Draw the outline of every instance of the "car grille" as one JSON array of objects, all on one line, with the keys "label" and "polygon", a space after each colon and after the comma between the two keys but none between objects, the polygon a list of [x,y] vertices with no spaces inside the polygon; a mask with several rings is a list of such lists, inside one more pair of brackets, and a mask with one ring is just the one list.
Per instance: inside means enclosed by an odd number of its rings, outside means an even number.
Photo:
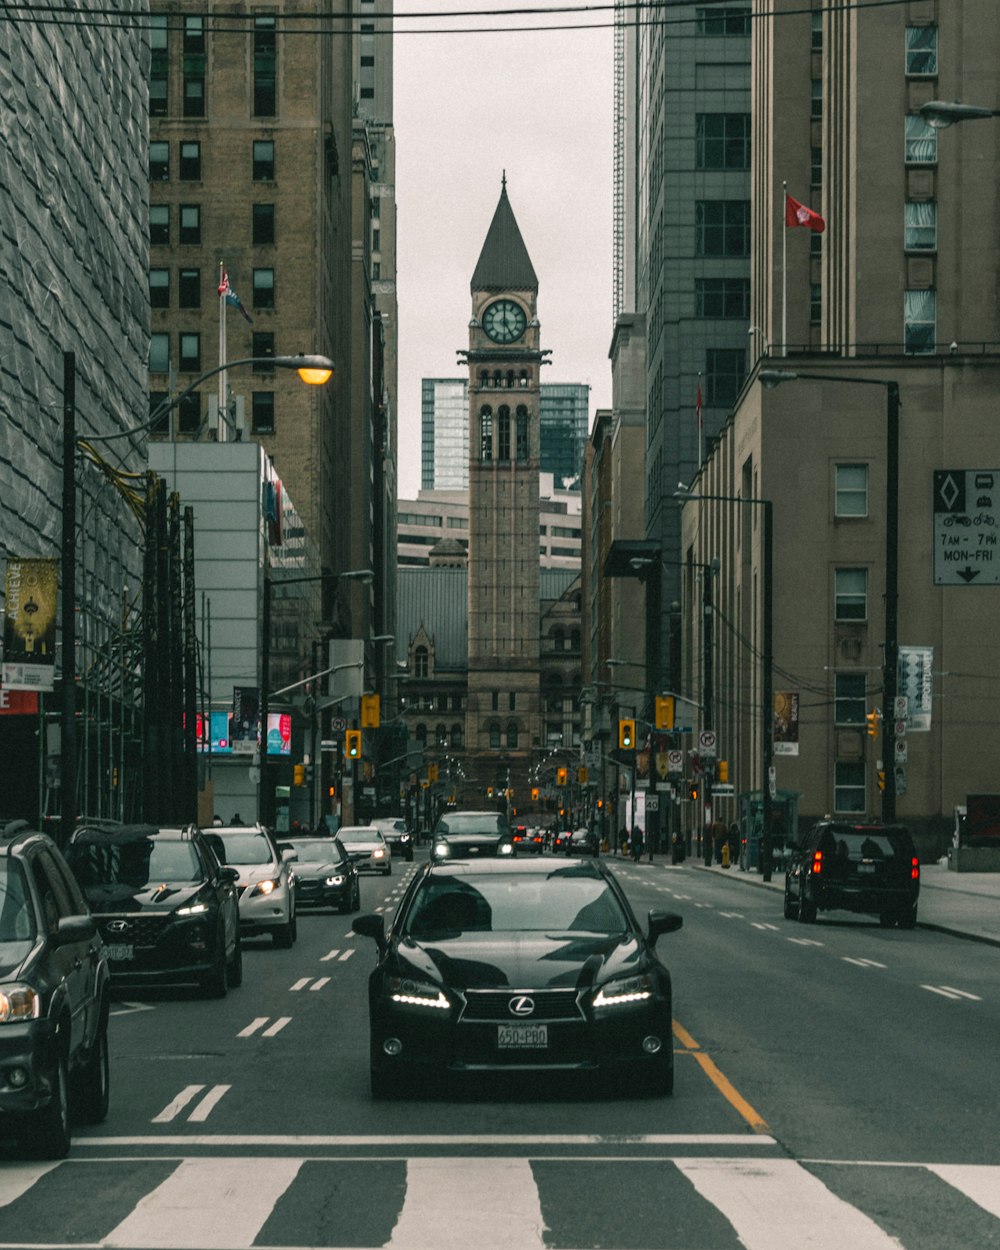
[{"label": "car grille", "polygon": [[108,926],[110,921],[101,922],[101,931],[104,941],[112,944],[124,942],[139,946],[152,946],[156,945],[167,926],[172,922],[172,916],[138,916],[128,918],[127,922],[129,926],[127,932],[109,932]]},{"label": "car grille", "polygon": [[[465,994],[466,1006],[460,1018],[466,1022],[508,1021],[522,1019],[533,1022],[584,1018],[579,1004],[577,990],[521,991],[506,990],[498,991],[467,990]],[[530,997],[534,1002],[536,1010],[528,1017],[513,1015],[508,1006],[513,997]]]}]

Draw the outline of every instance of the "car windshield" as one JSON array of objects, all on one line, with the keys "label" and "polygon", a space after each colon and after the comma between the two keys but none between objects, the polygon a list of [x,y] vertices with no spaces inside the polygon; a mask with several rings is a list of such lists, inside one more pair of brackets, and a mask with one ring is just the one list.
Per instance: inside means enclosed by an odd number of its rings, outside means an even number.
[{"label": "car windshield", "polygon": [[312,862],[335,863],[341,861],[342,856],[336,844],[330,840],[318,839],[298,839],[280,842],[280,849],[290,848],[295,852],[300,862]]},{"label": "car windshield", "polygon": [[34,916],[27,890],[22,865],[15,860],[0,860],[0,942],[18,942],[34,939],[36,932]]},{"label": "car windshield", "polygon": [[365,828],[340,828],[338,836],[342,843],[366,843],[383,841],[381,835],[377,830]]},{"label": "car windshield", "polygon": [[417,893],[407,915],[404,930],[410,937],[421,941],[464,932],[579,932],[618,934],[630,928],[625,913],[603,877],[558,869],[547,874],[486,874],[456,878],[429,878]]},{"label": "car windshield", "polygon": [[439,819],[435,833],[442,834],[470,833],[477,834],[499,834],[502,830],[500,818],[489,813],[455,813]]},{"label": "car windshield", "polygon": [[126,885],[134,890],[142,890],[151,883],[176,883],[203,880],[204,874],[193,845],[189,841],[145,839],[72,843],[68,849],[67,858],[79,883],[83,888],[112,885]]},{"label": "car windshield", "polygon": [[207,834],[208,839],[220,862],[230,865],[241,866],[265,864],[273,862],[274,856],[271,844],[267,837],[259,832],[249,831],[245,833]]}]

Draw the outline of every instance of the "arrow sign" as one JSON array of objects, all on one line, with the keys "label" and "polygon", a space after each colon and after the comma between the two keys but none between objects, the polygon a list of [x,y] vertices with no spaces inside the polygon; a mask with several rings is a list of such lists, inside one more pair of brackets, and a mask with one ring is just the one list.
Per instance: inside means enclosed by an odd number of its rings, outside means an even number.
[{"label": "arrow sign", "polygon": [[960,570],[957,575],[967,583],[972,581],[979,576],[980,570],[976,569],[974,570],[967,566]]}]

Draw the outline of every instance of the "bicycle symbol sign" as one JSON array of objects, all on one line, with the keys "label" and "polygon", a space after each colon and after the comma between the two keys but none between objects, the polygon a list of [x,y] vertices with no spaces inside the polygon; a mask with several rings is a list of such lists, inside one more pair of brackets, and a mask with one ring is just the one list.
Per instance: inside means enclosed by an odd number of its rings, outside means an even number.
[{"label": "bicycle symbol sign", "polygon": [[933,581],[935,585],[1000,585],[1000,470],[966,470],[935,470],[933,476]]}]

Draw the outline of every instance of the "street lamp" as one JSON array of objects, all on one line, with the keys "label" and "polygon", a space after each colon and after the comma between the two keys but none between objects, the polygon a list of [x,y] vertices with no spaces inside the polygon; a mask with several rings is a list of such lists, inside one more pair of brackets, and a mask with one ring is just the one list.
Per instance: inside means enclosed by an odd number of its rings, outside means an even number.
[{"label": "street lamp", "polygon": [[963,121],[992,118],[1000,115],[1000,110],[983,107],[962,104],[957,101],[949,102],[935,100],[920,106],[919,113],[934,129],[942,129]]},{"label": "street lamp", "polygon": [[[778,370],[760,370],[758,377],[763,386],[770,389],[785,382],[800,380],[882,386],[886,391],[885,569],[884,632],[882,673],[884,716],[893,716],[897,687],[898,647],[898,548],[899,428],[900,399],[898,381],[884,379]],[[896,778],[892,760],[886,760],[885,785],[882,794],[882,819],[886,824],[896,820]]]}]

